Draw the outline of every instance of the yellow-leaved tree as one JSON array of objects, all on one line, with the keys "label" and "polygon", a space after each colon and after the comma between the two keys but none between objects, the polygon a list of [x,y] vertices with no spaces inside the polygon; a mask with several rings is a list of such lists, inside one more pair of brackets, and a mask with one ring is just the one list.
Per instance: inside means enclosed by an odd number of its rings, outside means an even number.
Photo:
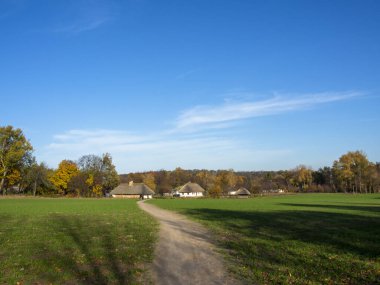
[{"label": "yellow-leaved tree", "polygon": [[72,178],[78,174],[79,170],[76,163],[72,161],[68,160],[64,160],[59,164],[58,168],[50,178],[50,181],[54,186],[57,190],[58,194],[66,195],[67,194],[68,184]]},{"label": "yellow-leaved tree", "polygon": [[154,174],[149,172],[149,173],[144,174],[143,177],[143,183],[145,183],[148,187],[154,191],[156,190],[156,186]]},{"label": "yellow-leaved tree", "polygon": [[312,169],[304,165],[298,165],[294,171],[294,177],[292,181],[294,185],[295,186],[299,187],[299,189],[301,192],[307,190],[310,185],[311,185],[312,181]]},{"label": "yellow-leaved tree", "polygon": [[102,189],[101,179],[100,175],[94,175],[93,173],[89,173],[87,178],[86,183],[93,194],[97,195],[95,196],[100,196],[103,194]]}]

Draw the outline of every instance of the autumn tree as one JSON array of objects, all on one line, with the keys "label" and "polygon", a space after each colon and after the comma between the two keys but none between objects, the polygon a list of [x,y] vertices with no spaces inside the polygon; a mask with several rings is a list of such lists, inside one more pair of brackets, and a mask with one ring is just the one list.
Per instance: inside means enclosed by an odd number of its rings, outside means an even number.
[{"label": "autumn tree", "polygon": [[218,171],[216,176],[215,179],[215,186],[214,184],[215,189],[219,190],[220,189],[223,194],[227,194],[229,190],[235,187],[237,182],[237,177],[233,170],[229,169],[230,170],[222,170]]},{"label": "autumn tree", "polygon": [[301,190],[299,191],[305,191],[309,187],[312,182],[312,170],[309,168],[303,165],[299,165],[294,171],[293,184]]},{"label": "autumn tree", "polygon": [[[143,181],[143,179],[144,173],[130,173],[127,175],[121,175],[121,179],[120,179],[122,183],[127,183],[131,181],[134,181],[136,183],[142,183]],[[155,172],[155,176],[157,173],[158,172]]]},{"label": "autumn tree", "polygon": [[188,172],[190,171],[187,171],[179,167],[176,168],[176,169],[169,174],[170,183],[174,189],[175,188],[181,186],[192,180],[191,177],[191,173]]},{"label": "autumn tree", "polygon": [[209,196],[216,198],[219,198],[223,193],[223,188],[222,190],[221,184],[218,180],[218,178],[216,178],[216,183],[210,188],[208,192]]},{"label": "autumn tree", "polygon": [[172,189],[172,187],[170,184],[168,171],[162,170],[161,170],[156,173],[156,189],[157,193],[159,193],[163,195],[165,193],[170,193]]},{"label": "autumn tree", "polygon": [[64,160],[59,164],[58,168],[50,178],[50,182],[54,185],[57,190],[58,194],[66,195],[67,193],[68,188],[68,184],[73,177],[77,175],[80,172],[76,163],[70,160]]},{"label": "autumn tree", "polygon": [[246,188],[252,193],[260,193],[262,189],[262,185],[260,177],[256,176],[252,174],[248,175]]},{"label": "autumn tree", "polygon": [[102,157],[95,155],[84,155],[78,160],[78,164],[80,171],[86,175],[85,184],[82,183],[83,177],[76,179],[76,192],[78,192],[78,188],[80,185],[84,188],[79,191],[81,194],[86,190],[90,191],[89,195],[94,195],[99,196],[103,195],[113,189],[119,184],[120,180],[114,165],[113,164],[111,155],[109,153],[105,153]]},{"label": "autumn tree", "polygon": [[145,184],[154,191],[156,191],[156,186],[157,186],[155,181],[155,177],[153,173],[152,172],[148,172],[148,173],[143,174],[143,183]]},{"label": "autumn tree", "polygon": [[215,175],[210,171],[204,170],[200,170],[195,176],[195,180],[201,187],[205,189],[208,194],[210,190],[213,187],[215,183]]},{"label": "autumn tree", "polygon": [[368,185],[367,182],[370,178],[371,171],[371,163],[369,162],[365,153],[361,151],[351,151],[341,156],[338,161],[334,161],[333,168],[334,175],[337,181],[336,181],[339,188],[345,191],[349,191],[354,193],[357,192],[363,193],[363,187],[367,193],[368,189]]},{"label": "autumn tree", "polygon": [[0,127],[0,191],[3,195],[6,194],[6,188],[5,186],[7,178],[9,178],[9,175],[14,175],[20,172],[20,168],[26,163],[32,159],[32,153],[33,149],[29,141],[25,137],[21,129],[15,129],[11,126],[4,127]]},{"label": "autumn tree", "polygon": [[8,175],[7,176],[6,183],[7,188],[12,187],[18,185],[21,181],[21,174],[19,170],[17,169],[12,169]]},{"label": "autumn tree", "polygon": [[100,172],[97,172],[93,173],[88,173],[88,175],[86,181],[85,181],[89,188],[91,197],[92,196],[94,195],[96,196],[100,196],[103,194],[102,181],[102,177]]}]

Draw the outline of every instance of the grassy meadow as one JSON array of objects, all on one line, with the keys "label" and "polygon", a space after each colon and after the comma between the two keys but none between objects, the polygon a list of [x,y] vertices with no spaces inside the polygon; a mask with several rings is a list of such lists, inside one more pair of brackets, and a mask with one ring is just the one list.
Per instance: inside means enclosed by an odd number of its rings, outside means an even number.
[{"label": "grassy meadow", "polygon": [[380,284],[380,195],[310,194],[244,199],[169,199],[153,200],[149,202],[161,207],[182,213],[212,229],[220,246],[224,248],[231,270],[251,284]]},{"label": "grassy meadow", "polygon": [[138,208],[135,200],[97,199],[66,199],[0,198],[0,284],[129,284],[148,283],[144,273],[144,264],[152,260],[154,244],[156,238],[157,224],[153,219]]}]

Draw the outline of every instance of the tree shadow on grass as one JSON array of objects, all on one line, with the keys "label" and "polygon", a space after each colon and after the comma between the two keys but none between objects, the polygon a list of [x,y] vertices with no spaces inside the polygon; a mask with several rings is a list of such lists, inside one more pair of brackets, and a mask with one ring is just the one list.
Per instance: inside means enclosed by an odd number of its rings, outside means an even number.
[{"label": "tree shadow on grass", "polygon": [[85,219],[77,216],[61,215],[55,215],[51,217],[50,224],[52,235],[47,242],[35,241],[34,244],[42,255],[39,258],[43,264],[43,268],[50,268],[39,276],[43,280],[36,280],[37,282],[46,281],[61,284],[130,284],[135,282],[133,274],[136,261],[134,257],[129,257],[119,251],[119,247],[116,244],[118,237],[113,233],[114,229],[103,224],[99,224],[98,220]]},{"label": "tree shadow on grass", "polygon": [[302,207],[317,208],[321,208],[339,210],[359,211],[366,212],[371,212],[380,213],[380,205],[378,206],[373,205],[375,204],[370,204],[369,206],[357,205],[333,205],[315,204],[311,204],[291,203],[280,203],[280,205],[285,205],[289,206]]},{"label": "tree shadow on grass", "polygon": [[[380,219],[376,217],[369,217],[361,215],[313,211],[295,210],[264,212],[254,211],[246,212],[240,211],[202,208],[186,210],[185,214],[210,224],[218,224],[229,233],[230,237],[226,236],[225,231],[219,231],[218,233],[225,236],[220,238],[221,245],[232,252],[238,262],[242,260],[242,265],[256,272],[252,280],[267,283],[291,283],[300,284],[311,281],[319,283],[329,283],[324,280],[332,280],[338,284],[372,284],[380,281],[380,274],[374,266],[380,255],[380,246],[378,240],[380,233]],[[378,211],[377,207],[363,207],[355,207],[355,210]],[[312,205],[317,209],[323,205]],[[352,210],[350,206],[342,208]],[[290,206],[300,206],[298,203]],[[248,271],[245,275],[251,275]]]},{"label": "tree shadow on grass", "polygon": [[[225,226],[231,230],[240,232],[249,237],[256,237],[263,234],[268,238],[278,240],[296,240],[318,244],[323,244],[328,245],[346,252],[348,251],[366,257],[378,257],[380,254],[380,246],[377,239],[380,235],[380,219],[375,217],[368,217],[359,215],[312,211],[285,211],[263,212],[250,212],[210,209],[190,209],[186,213],[201,220],[222,222]],[[356,241],[364,241],[358,245]]]}]

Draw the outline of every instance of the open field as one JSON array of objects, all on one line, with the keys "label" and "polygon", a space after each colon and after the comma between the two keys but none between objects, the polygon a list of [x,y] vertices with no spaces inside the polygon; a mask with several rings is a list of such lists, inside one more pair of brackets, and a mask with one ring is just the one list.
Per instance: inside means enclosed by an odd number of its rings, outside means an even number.
[{"label": "open field", "polygon": [[0,199],[0,284],[51,284],[127,284],[146,283],[143,265],[151,261],[156,237],[157,224],[153,219],[138,208],[135,200],[95,199],[37,199],[25,198],[12,199]]},{"label": "open field", "polygon": [[311,194],[268,197],[249,199],[169,199],[153,200],[149,202],[164,208],[180,212],[202,223],[213,230],[220,246],[226,249],[228,260],[232,270],[250,283],[269,284],[380,284],[380,195]]}]

